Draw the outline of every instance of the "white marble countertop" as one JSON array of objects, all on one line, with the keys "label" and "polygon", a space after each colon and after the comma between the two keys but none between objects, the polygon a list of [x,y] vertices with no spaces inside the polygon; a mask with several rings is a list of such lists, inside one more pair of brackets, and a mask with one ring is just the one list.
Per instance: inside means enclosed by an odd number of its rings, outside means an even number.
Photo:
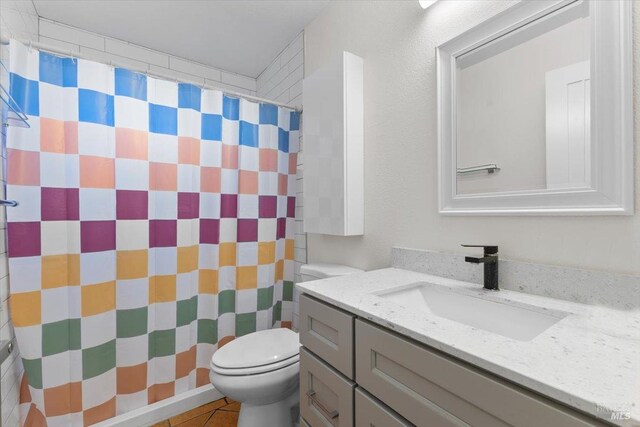
[{"label": "white marble countertop", "polygon": [[[346,276],[300,283],[296,285],[302,293],[306,293],[432,347],[535,391],[612,423],[624,426],[640,426],[640,310],[621,310],[577,303],[506,290],[498,292],[486,291],[480,285],[394,268],[390,268]],[[455,288],[487,297],[495,301],[526,304],[570,313],[566,317],[530,341],[520,341],[508,338],[428,313],[409,310],[391,301],[383,299],[372,293],[416,282],[426,282]],[[611,419],[612,412],[621,413],[623,419]]]}]

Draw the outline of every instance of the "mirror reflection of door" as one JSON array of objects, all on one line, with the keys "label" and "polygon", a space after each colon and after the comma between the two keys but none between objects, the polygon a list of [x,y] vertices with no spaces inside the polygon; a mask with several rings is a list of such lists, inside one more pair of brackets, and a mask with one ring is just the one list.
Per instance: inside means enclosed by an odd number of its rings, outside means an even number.
[{"label": "mirror reflection of door", "polygon": [[546,73],[546,176],[547,188],[554,189],[589,187],[591,179],[590,112],[590,61],[585,61],[568,66],[552,70]]},{"label": "mirror reflection of door", "polygon": [[[461,195],[542,191],[591,187],[590,106],[591,21],[587,2],[543,16],[516,30],[457,57],[455,77],[456,81],[456,193]],[[496,165],[499,170],[480,169],[484,165]]]}]

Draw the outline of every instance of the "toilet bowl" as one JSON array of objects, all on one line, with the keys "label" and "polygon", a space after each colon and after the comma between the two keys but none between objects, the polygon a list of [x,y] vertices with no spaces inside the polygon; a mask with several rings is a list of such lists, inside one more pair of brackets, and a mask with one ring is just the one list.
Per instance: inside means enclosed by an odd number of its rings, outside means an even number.
[{"label": "toilet bowl", "polygon": [[293,421],[297,416],[299,360],[299,343],[298,334],[288,329],[280,328],[252,333],[238,338],[224,346],[213,355],[211,362],[210,379],[215,388],[226,396],[241,403],[238,427],[280,426],[293,426]]},{"label": "toilet bowl", "polygon": [[[233,340],[215,352],[211,360],[210,380],[215,388],[226,396],[241,403],[238,427],[258,427],[267,426],[290,427],[297,423],[299,408],[299,338],[297,333],[285,328],[279,328],[251,333]],[[304,280],[311,280],[344,275],[362,271],[354,268],[329,264],[308,264],[301,267],[301,274]]]}]

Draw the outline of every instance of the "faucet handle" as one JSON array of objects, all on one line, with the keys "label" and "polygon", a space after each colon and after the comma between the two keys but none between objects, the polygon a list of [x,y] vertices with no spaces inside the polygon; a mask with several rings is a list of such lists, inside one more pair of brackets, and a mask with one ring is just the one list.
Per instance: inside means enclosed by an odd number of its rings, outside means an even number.
[{"label": "faucet handle", "polygon": [[484,254],[487,255],[494,255],[498,253],[498,246],[496,245],[473,245],[464,244],[460,245],[463,247],[476,248],[483,248],[484,250]]}]

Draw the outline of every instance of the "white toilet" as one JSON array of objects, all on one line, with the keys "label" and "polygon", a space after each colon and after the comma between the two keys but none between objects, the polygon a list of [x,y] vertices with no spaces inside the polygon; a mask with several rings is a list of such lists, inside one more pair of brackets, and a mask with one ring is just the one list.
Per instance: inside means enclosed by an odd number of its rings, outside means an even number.
[{"label": "white toilet", "polygon": [[[210,380],[216,389],[226,396],[241,403],[238,427],[260,427],[265,426],[291,427],[296,422],[299,410],[299,339],[297,333],[285,328],[279,328],[255,332],[233,340],[214,353],[211,362]],[[330,264],[308,264],[301,267],[302,280],[306,281],[339,276],[360,272],[361,270],[345,266]]]}]

